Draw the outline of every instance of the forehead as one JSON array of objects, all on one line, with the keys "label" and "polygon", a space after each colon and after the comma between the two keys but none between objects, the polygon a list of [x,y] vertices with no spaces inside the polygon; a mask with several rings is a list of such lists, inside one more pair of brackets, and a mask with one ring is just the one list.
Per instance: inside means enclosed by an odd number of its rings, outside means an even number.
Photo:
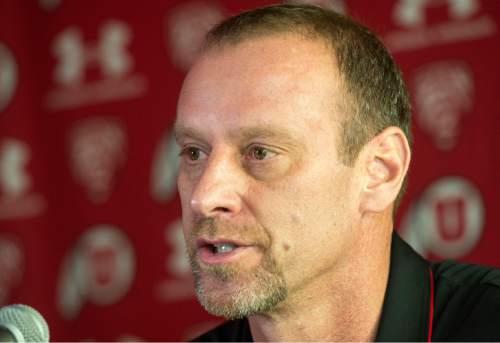
[{"label": "forehead", "polygon": [[212,129],[223,129],[226,125],[236,128],[240,126],[260,124],[271,126],[282,125],[287,122],[298,129],[304,124],[313,125],[322,125],[335,114],[342,99],[341,84],[334,53],[322,40],[313,40],[294,34],[280,35],[251,39],[234,45],[226,44],[219,47],[215,47],[204,53],[189,73],[185,81],[179,98],[177,123],[181,126],[198,126],[202,129],[208,129],[207,122],[213,121],[218,124]]}]

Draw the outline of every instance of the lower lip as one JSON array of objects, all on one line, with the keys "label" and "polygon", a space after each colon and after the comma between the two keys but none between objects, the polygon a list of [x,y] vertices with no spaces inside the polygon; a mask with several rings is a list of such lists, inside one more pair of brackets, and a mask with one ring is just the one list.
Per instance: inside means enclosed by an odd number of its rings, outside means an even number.
[{"label": "lower lip", "polygon": [[207,247],[203,247],[199,249],[199,257],[201,261],[205,264],[213,265],[216,264],[224,264],[229,263],[236,260],[241,257],[244,253],[255,249],[251,246],[241,246],[236,248],[229,252],[223,253],[214,253],[211,248]]}]

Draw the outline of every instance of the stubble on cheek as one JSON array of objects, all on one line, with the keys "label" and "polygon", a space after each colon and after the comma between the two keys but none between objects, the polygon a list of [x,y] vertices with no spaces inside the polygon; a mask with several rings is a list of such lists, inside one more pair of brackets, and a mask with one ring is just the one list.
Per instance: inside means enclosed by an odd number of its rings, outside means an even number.
[{"label": "stubble on cheek", "polygon": [[229,282],[234,278],[237,273],[236,267],[222,266],[215,265],[213,266],[206,266],[202,269],[196,259],[191,259],[191,265],[193,272],[195,275],[195,279],[201,280],[203,272],[209,275],[218,281],[223,282]]},{"label": "stubble on cheek", "polygon": [[[243,318],[254,314],[263,313],[271,311],[287,297],[288,292],[282,270],[272,256],[271,250],[272,242],[265,229],[257,227],[231,228],[223,224],[219,226],[211,219],[195,227],[188,243],[188,250],[198,298],[203,307],[210,313],[230,319]],[[213,265],[209,266],[200,264],[197,254],[196,241],[200,234],[209,235],[229,235],[231,231],[233,234],[232,238],[252,242],[259,246],[263,256],[260,263],[252,267],[248,267],[243,263],[239,263],[224,265]],[[239,237],[233,236],[235,231]]]},{"label": "stubble on cheek", "polygon": [[197,239],[201,237],[207,237],[211,238],[220,237],[242,241],[255,246],[263,254],[261,264],[267,264],[263,260],[270,260],[271,247],[272,243],[271,238],[265,229],[260,226],[243,226],[239,227],[211,218],[199,219],[195,224],[187,238],[187,249],[191,267],[195,277],[201,278],[202,274],[206,274],[220,281],[225,282],[229,281],[245,270],[245,265],[232,264],[228,265],[202,265],[199,261],[199,251],[197,247]]}]

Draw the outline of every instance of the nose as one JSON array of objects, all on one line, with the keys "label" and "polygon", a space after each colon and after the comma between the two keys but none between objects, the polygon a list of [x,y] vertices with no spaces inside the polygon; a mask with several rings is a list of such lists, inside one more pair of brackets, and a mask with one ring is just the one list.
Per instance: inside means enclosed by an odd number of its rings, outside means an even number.
[{"label": "nose", "polygon": [[245,191],[245,175],[238,162],[232,160],[230,156],[216,155],[213,151],[194,189],[190,200],[190,204],[193,211],[207,218],[219,216],[233,216],[237,214],[241,211],[243,205],[242,196]]}]

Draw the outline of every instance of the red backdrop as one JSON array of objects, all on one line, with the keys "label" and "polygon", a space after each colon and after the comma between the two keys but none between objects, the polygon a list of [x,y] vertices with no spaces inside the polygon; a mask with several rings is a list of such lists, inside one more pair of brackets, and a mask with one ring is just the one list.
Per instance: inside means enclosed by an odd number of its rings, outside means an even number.
[{"label": "red backdrop", "polygon": [[[171,135],[179,87],[206,30],[216,21],[244,9],[272,3],[268,1],[191,0],[187,1],[130,1],[0,0],[0,306],[15,302],[28,303],[41,311],[49,322],[54,340],[183,340],[221,320],[208,315],[196,304],[188,263],[185,259],[176,186],[177,154]],[[402,68],[412,97],[415,145],[409,189],[398,216],[398,231],[424,256],[438,259],[447,258],[500,266],[500,214],[496,212],[496,197],[500,190],[495,174],[500,167],[500,112],[500,98],[497,94],[500,53],[500,2],[493,0],[387,0],[368,3],[362,0],[312,1],[339,9],[361,20],[380,34]]]}]

